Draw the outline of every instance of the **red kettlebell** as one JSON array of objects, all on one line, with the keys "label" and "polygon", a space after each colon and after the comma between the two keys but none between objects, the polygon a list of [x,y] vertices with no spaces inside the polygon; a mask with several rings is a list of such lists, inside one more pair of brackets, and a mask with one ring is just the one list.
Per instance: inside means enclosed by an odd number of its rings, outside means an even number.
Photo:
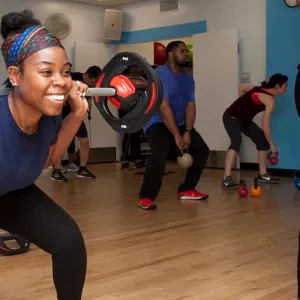
[{"label": "red kettlebell", "polygon": [[248,189],[246,183],[246,181],[242,179],[242,181],[241,179],[238,187],[239,196],[240,195],[242,197],[246,197],[248,194]]},{"label": "red kettlebell", "polygon": [[268,157],[269,163],[272,165],[277,165],[279,161],[279,152],[274,152],[276,153],[269,152]]}]

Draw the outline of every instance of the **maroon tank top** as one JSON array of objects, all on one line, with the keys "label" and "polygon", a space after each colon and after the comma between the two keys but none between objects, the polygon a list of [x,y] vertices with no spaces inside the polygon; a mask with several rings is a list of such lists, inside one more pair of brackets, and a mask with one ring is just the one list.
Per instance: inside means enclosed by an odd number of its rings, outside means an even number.
[{"label": "maroon tank top", "polygon": [[265,110],[265,105],[259,101],[258,97],[255,97],[254,93],[262,93],[267,94],[273,97],[275,97],[273,95],[266,91],[260,86],[257,86],[250,90],[240,97],[229,106],[226,110],[227,114],[228,113],[239,120],[243,128],[247,127],[249,124],[257,114]]}]

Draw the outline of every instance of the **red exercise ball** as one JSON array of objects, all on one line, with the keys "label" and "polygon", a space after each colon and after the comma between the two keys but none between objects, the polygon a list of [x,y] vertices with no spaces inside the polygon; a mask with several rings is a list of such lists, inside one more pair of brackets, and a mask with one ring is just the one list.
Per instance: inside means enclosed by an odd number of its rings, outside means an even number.
[{"label": "red exercise ball", "polygon": [[300,0],[297,0],[297,7],[300,8]]},{"label": "red exercise ball", "polygon": [[154,42],[154,65],[161,65],[165,64],[166,60],[166,48],[163,44],[158,42]]}]

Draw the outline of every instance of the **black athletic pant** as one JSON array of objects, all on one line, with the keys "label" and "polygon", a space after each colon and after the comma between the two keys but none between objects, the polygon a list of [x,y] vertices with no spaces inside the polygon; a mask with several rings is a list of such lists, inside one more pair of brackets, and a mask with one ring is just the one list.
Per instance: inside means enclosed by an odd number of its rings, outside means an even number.
[{"label": "black athletic pant", "polygon": [[[129,134],[124,134],[124,136],[122,144],[123,160],[128,160],[132,162],[140,158],[141,150],[141,142],[140,144],[141,138],[141,129],[140,131]],[[130,156],[129,153],[129,147],[130,149]]]},{"label": "black athletic pant", "polygon": [[[171,147],[177,147],[173,136],[166,126],[162,123],[155,123],[147,129],[145,135],[152,152],[147,162],[145,170],[144,181],[141,187],[140,198],[146,198],[155,199],[157,196],[160,190],[165,170],[165,162],[168,156]],[[193,158],[193,165],[188,170],[184,181],[178,188],[178,192],[195,189],[197,184],[200,179],[210,151],[207,145],[200,135],[195,129],[191,134],[191,144],[189,148],[189,152]],[[185,126],[180,126],[179,129],[182,135],[185,130]]]},{"label": "black athletic pant", "polygon": [[79,228],[71,217],[51,199],[34,184],[24,189],[12,192],[0,197],[0,228],[11,233],[15,233],[30,241],[45,251],[52,255],[54,283],[57,291],[57,299],[62,300],[80,300],[85,280],[87,259],[85,246],[83,238]]},{"label": "black athletic pant", "polygon": [[257,124],[252,121],[249,124],[247,128],[242,128],[241,124],[239,120],[233,117],[226,111],[223,115],[223,123],[231,141],[231,144],[228,149],[232,149],[239,153],[241,145],[242,139],[241,133],[243,133],[252,140],[255,144],[258,151],[268,151],[270,147],[268,142],[261,128]]}]

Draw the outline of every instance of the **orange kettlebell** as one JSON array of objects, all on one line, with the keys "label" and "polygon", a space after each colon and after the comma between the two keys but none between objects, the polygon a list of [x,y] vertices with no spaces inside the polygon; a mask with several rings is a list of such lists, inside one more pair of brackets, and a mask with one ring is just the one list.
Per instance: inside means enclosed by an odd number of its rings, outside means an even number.
[{"label": "orange kettlebell", "polygon": [[254,184],[251,188],[250,192],[253,197],[258,197],[260,196],[262,192],[260,187],[258,185],[258,179],[256,178],[254,178]]}]

